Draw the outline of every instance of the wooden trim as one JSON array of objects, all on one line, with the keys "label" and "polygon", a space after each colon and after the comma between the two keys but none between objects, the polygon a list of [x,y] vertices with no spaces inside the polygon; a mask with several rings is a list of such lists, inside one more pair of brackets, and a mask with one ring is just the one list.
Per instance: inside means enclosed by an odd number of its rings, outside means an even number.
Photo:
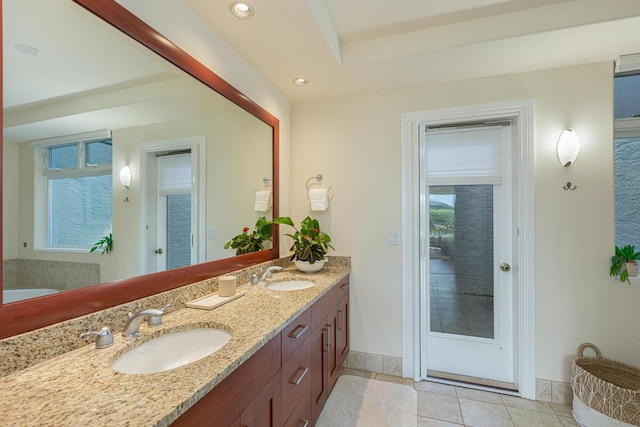
[{"label": "wooden trim", "polygon": [[[0,306],[0,339],[26,332],[169,290],[212,277],[278,258],[279,254],[278,225],[274,228],[273,249],[204,263],[168,271],[149,274],[74,290]],[[163,57],[273,128],[273,217],[279,216],[279,120],[177,46],[157,32],[114,0],[73,0],[78,4]]]}]

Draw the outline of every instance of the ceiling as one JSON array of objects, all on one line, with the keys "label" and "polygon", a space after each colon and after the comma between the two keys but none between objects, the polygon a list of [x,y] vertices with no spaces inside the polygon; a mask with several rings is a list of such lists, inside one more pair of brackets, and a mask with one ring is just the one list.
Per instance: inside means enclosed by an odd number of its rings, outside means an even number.
[{"label": "ceiling", "polygon": [[[146,125],[236,109],[235,105],[209,90],[202,90],[202,84],[69,0],[2,0],[3,36],[3,142],[19,142],[102,129],[119,129]],[[42,54],[33,56],[18,51],[16,43],[37,48]]]},{"label": "ceiling", "polygon": [[[620,55],[640,52],[640,1],[636,0],[288,0],[248,0],[256,11],[251,19],[240,20],[230,13],[230,0],[182,0],[275,86],[294,102],[366,92],[412,87],[444,82],[613,60]],[[305,86],[295,86],[292,80],[303,76],[311,82]]]}]

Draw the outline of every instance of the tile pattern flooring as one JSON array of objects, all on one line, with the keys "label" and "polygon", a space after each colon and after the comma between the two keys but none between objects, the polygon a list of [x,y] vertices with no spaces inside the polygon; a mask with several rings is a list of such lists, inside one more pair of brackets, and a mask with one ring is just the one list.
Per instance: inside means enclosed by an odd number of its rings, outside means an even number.
[{"label": "tile pattern flooring", "polygon": [[578,426],[571,414],[571,406],[524,399],[512,396],[424,381],[419,382],[383,374],[344,368],[342,374],[354,375],[359,376],[409,385],[415,388],[418,394],[418,406],[417,427],[457,427],[462,426],[475,427],[561,427]]}]

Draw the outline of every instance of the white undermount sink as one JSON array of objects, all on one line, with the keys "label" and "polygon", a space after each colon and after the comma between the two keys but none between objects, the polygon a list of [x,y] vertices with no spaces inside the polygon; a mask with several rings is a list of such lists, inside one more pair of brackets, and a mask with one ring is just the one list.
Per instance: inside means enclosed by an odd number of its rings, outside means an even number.
[{"label": "white undermount sink", "polygon": [[160,336],[128,351],[113,362],[111,366],[115,371],[130,374],[148,374],[166,371],[195,362],[221,349],[231,338],[231,334],[224,330],[212,328],[200,328],[177,332]]},{"label": "white undermount sink", "polygon": [[315,283],[309,281],[299,280],[288,280],[284,281],[274,282],[265,286],[269,289],[279,291],[295,291],[309,288],[315,286]]}]

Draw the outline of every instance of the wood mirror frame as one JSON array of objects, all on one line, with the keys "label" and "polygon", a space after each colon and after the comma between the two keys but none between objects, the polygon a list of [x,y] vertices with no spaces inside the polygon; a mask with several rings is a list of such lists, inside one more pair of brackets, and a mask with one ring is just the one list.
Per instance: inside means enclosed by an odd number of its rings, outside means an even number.
[{"label": "wood mirror frame", "polygon": [[[276,225],[273,237],[273,248],[257,252],[203,263],[181,268],[125,279],[3,305],[0,293],[0,339],[5,338],[159,293],[222,274],[278,258],[279,254],[279,239]],[[272,171],[273,183],[273,218],[279,216],[279,122],[277,118],[258,105],[183,50],[171,42],[114,0],[72,0],[78,4],[192,76],[271,127],[273,131]],[[0,41],[1,37],[2,9],[0,5]],[[0,100],[4,93],[0,84]],[[0,74],[2,69],[2,60],[0,56]]]}]

